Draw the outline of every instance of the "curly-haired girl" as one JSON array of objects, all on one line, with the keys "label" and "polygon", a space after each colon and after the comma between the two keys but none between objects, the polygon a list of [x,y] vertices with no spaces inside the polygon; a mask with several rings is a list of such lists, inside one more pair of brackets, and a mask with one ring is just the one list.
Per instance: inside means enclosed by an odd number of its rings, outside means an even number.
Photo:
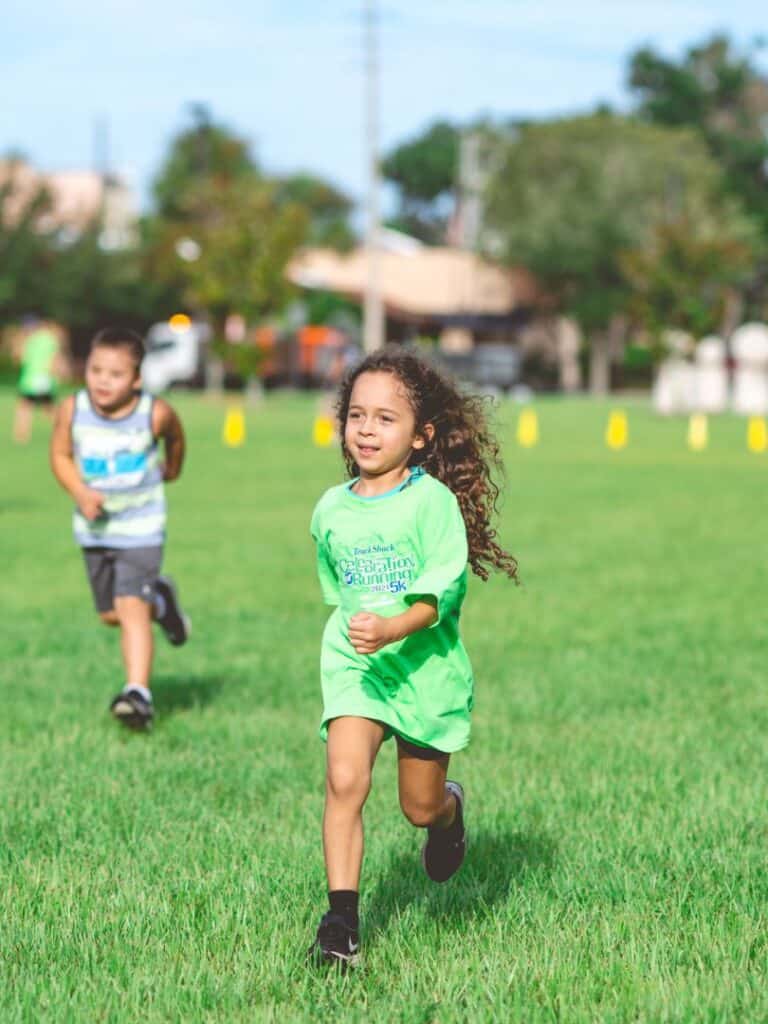
[{"label": "curly-haired girl", "polygon": [[321,921],[310,954],[313,960],[346,967],[357,962],[359,951],[358,892],[363,850],[362,810],[369,792],[373,765],[383,741],[396,737],[400,806],[409,822],[428,831],[421,858],[427,875],[435,882],[446,882],[462,865],[466,847],[463,788],[446,777],[450,755],[468,745],[473,695],[472,669],[459,634],[459,613],[466,590],[467,564],[484,580],[492,567],[516,580],[517,561],[499,546],[491,522],[499,492],[491,473],[501,469],[498,446],[487,426],[481,399],[463,393],[428,364],[404,349],[386,348],[366,358],[343,380],[337,405],[343,456],[351,481],[329,489],[317,503],[310,528],[317,547],[319,580],[325,601],[336,606],[322,635],[321,672],[324,705],[320,736],[327,740],[327,772],[323,836],[330,908]]}]

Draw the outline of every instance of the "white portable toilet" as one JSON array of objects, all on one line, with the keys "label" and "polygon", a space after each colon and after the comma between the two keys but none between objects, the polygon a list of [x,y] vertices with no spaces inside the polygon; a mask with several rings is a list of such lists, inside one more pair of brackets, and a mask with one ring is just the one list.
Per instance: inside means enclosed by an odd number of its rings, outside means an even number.
[{"label": "white portable toilet", "polygon": [[691,411],[694,405],[696,384],[694,367],[687,358],[694,347],[694,338],[689,334],[681,330],[670,329],[665,332],[663,339],[668,355],[659,365],[654,383],[652,397],[655,410],[662,415],[672,415]]},{"label": "white portable toilet", "polygon": [[728,377],[726,365],[726,347],[724,342],[719,336],[712,335],[702,338],[697,344],[694,355],[695,369],[695,411],[703,413],[720,413],[726,410],[728,402]]},{"label": "white portable toilet", "polygon": [[735,363],[733,383],[732,406],[734,412],[744,415],[764,416],[768,411],[768,326],[760,323],[747,323],[736,329],[731,336],[730,343],[731,352]]}]

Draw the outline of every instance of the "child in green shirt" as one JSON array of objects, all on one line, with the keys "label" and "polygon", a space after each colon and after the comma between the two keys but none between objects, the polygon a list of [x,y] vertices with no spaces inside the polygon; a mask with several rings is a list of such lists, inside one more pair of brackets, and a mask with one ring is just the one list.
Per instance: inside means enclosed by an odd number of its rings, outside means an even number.
[{"label": "child in green shirt", "polygon": [[467,564],[484,580],[493,567],[516,579],[516,560],[496,543],[491,520],[498,492],[490,471],[501,468],[497,444],[488,430],[480,398],[463,394],[432,367],[409,352],[392,347],[369,356],[343,381],[337,406],[343,456],[351,481],[332,488],[317,503],[310,528],[317,547],[319,579],[325,602],[335,606],[322,635],[321,674],[324,706],[320,734],[327,742],[326,797],[323,836],[330,908],[322,919],[309,955],[313,961],[347,967],[356,963],[359,951],[358,892],[363,850],[362,810],[369,792],[373,765],[382,743],[393,736],[397,742],[400,807],[412,825],[428,829],[421,860],[431,880],[444,883],[461,867],[466,847],[463,788],[446,777],[450,754],[467,746],[473,697],[473,673],[459,633],[459,617],[467,582]]}]

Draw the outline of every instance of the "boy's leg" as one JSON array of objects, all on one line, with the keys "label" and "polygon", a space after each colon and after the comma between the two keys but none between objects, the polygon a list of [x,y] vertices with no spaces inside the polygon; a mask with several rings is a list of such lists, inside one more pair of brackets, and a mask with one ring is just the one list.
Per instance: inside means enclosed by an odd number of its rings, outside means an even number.
[{"label": "boy's leg", "polygon": [[114,608],[120,622],[122,650],[127,684],[149,689],[153,654],[152,620],[154,616],[154,588],[162,560],[162,546],[115,550]]},{"label": "boy's leg", "polygon": [[127,686],[140,686],[149,690],[153,655],[152,614],[152,606],[140,597],[130,596],[115,596],[115,612],[120,624],[121,643]]},{"label": "boy's leg", "polygon": [[189,617],[183,612],[175,582],[169,575],[159,575],[154,583],[153,594],[153,617],[163,631],[170,643],[174,646],[181,646],[188,640],[191,632],[191,623]]},{"label": "boy's leg", "polygon": [[422,851],[422,860],[427,874],[433,881],[446,882],[462,865],[466,850],[466,834],[464,826],[464,793],[461,785],[446,779],[450,755],[426,748],[419,748],[398,738],[398,781],[401,808],[409,821],[417,827],[428,828],[428,837]]},{"label": "boy's leg", "polygon": [[22,396],[18,396],[15,407],[14,414],[13,437],[15,442],[20,443],[26,443],[30,440],[32,424],[33,408],[32,404],[29,400]]},{"label": "boy's leg", "polygon": [[154,612],[154,585],[162,560],[162,546],[113,550],[114,566],[114,611],[119,622],[126,683],[123,689],[113,700],[110,707],[112,714],[127,726],[137,729],[150,727],[154,715],[150,685],[154,646],[152,623]]},{"label": "boy's leg", "polygon": [[114,586],[115,582],[114,553],[111,549],[100,547],[86,547],[82,549],[86,568],[86,572],[91,590],[95,608],[102,623],[109,626],[118,626],[119,622],[114,606]]}]

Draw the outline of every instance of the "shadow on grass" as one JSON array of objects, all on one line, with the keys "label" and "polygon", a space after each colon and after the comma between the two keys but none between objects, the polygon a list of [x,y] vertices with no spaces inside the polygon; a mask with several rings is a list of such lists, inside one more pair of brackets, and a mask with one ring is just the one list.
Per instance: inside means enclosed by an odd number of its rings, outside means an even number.
[{"label": "shadow on grass", "polygon": [[225,685],[225,677],[214,675],[199,675],[177,676],[154,676],[152,683],[152,690],[155,709],[159,715],[167,715],[179,711],[187,710],[197,707],[204,707],[216,700]]},{"label": "shadow on grass", "polygon": [[556,858],[556,844],[545,835],[519,832],[471,830],[467,854],[462,870],[451,881],[439,885],[432,883],[426,878],[416,849],[393,854],[388,866],[373,892],[367,897],[366,928],[372,940],[385,929],[390,919],[412,906],[450,926],[460,928],[472,919],[482,918],[490,914],[495,906],[506,899],[513,885],[522,885],[529,876],[549,875]]}]

